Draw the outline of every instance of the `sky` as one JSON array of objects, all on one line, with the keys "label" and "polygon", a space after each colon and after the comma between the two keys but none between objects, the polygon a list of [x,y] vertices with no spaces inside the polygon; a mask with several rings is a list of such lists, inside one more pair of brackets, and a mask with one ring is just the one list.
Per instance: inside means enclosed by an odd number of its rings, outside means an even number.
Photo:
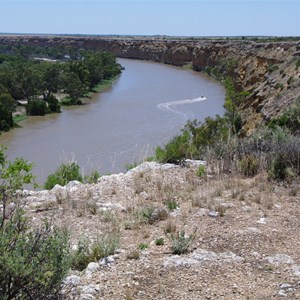
[{"label": "sky", "polygon": [[23,0],[0,0],[0,33],[25,33],[80,34],[105,34],[128,35],[160,35],[185,36],[300,36],[300,0],[198,0],[191,1],[157,0],[86,0],[37,0],[33,1]]}]

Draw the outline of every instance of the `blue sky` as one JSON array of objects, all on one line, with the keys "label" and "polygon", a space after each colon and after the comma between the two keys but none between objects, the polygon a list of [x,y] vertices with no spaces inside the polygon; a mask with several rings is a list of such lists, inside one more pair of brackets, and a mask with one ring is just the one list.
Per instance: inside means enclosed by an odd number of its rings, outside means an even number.
[{"label": "blue sky", "polygon": [[300,36],[300,0],[263,0],[259,1],[253,0],[235,0],[231,1],[225,0],[201,0],[195,1],[151,0],[93,0],[89,1],[77,0],[38,0],[34,1],[22,0],[0,0],[0,32],[13,33],[99,34],[170,35],[197,36],[273,35],[282,36]]}]

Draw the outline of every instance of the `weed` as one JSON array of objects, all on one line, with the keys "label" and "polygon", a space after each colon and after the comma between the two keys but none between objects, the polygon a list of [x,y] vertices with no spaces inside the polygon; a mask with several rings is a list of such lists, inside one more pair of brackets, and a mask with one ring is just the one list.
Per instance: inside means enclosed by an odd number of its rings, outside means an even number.
[{"label": "weed", "polygon": [[206,169],[204,165],[200,165],[197,170],[197,176],[200,177],[204,177],[206,174]]},{"label": "weed", "polygon": [[95,262],[114,253],[119,245],[119,236],[114,233],[110,233],[98,237],[97,241],[90,246],[88,239],[80,239],[77,246],[77,249],[73,255],[72,264],[73,269],[81,271],[85,269],[90,262]]},{"label": "weed", "polygon": [[165,204],[167,208],[171,211],[172,211],[178,208],[179,205],[178,205],[174,199],[171,199],[167,200]]},{"label": "weed", "polygon": [[175,234],[171,234],[172,245],[171,248],[173,254],[180,255],[188,252],[190,247],[193,242],[195,238],[195,233],[189,236],[186,236],[184,231],[180,231],[182,232],[178,232]]},{"label": "weed", "polygon": [[164,245],[164,239],[163,238],[159,238],[155,240],[155,244],[158,246],[160,246]]},{"label": "weed", "polygon": [[224,217],[225,216],[226,208],[224,205],[220,205],[218,206],[217,206],[216,210],[219,214],[220,217]]},{"label": "weed", "polygon": [[140,258],[140,252],[138,250],[134,250],[128,253],[127,254],[126,256],[127,260],[134,260],[132,259],[136,260]]},{"label": "weed", "polygon": [[260,164],[258,159],[253,155],[246,155],[241,159],[240,164],[241,172],[244,176],[248,177],[252,177],[256,175],[257,175],[259,168]]},{"label": "weed", "polygon": [[150,247],[149,246],[149,245],[145,243],[140,243],[138,247],[140,250],[144,250]]},{"label": "weed", "polygon": [[165,227],[164,231],[166,232],[164,233],[172,233],[176,231],[176,227],[175,223],[170,220],[169,220]]}]

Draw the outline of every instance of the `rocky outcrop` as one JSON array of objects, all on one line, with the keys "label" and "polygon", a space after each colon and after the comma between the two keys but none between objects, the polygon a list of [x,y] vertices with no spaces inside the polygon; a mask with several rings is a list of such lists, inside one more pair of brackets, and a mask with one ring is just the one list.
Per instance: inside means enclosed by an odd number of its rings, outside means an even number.
[{"label": "rocky outcrop", "polygon": [[194,70],[202,71],[207,67],[211,67],[230,62],[230,74],[233,78],[237,89],[241,91],[246,91],[247,95],[240,105],[240,109],[244,116],[244,132],[249,133],[263,121],[279,114],[300,96],[300,68],[296,70],[296,62],[300,55],[300,41],[288,42],[270,42],[266,43],[248,40],[182,39],[175,39],[160,37],[146,38],[138,37],[126,37],[68,36],[0,36],[0,43],[23,43],[32,45],[47,46],[61,45],[66,46],[77,46],[89,49],[107,50],[113,52],[116,56],[124,58],[141,59],[181,66],[185,64],[192,64]]}]

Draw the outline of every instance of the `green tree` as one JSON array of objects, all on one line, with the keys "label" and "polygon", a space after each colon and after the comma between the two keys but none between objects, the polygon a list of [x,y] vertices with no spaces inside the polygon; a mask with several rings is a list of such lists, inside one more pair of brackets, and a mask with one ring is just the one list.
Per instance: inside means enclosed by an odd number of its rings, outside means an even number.
[{"label": "green tree", "polygon": [[13,127],[14,124],[12,114],[15,108],[16,104],[15,100],[12,98],[10,94],[6,93],[0,95],[0,131],[6,131]]},{"label": "green tree", "polygon": [[3,147],[0,150],[0,267],[0,299],[6,300],[17,299],[35,299],[39,300],[46,299],[58,299],[62,281],[70,267],[71,262],[70,258],[68,237],[67,233],[55,227],[49,222],[45,221],[43,225],[36,227],[32,227],[22,208],[22,204],[18,196],[17,190],[22,189],[24,184],[35,184],[35,178],[31,173],[32,165],[24,160],[19,158],[11,162],[6,159]]}]

